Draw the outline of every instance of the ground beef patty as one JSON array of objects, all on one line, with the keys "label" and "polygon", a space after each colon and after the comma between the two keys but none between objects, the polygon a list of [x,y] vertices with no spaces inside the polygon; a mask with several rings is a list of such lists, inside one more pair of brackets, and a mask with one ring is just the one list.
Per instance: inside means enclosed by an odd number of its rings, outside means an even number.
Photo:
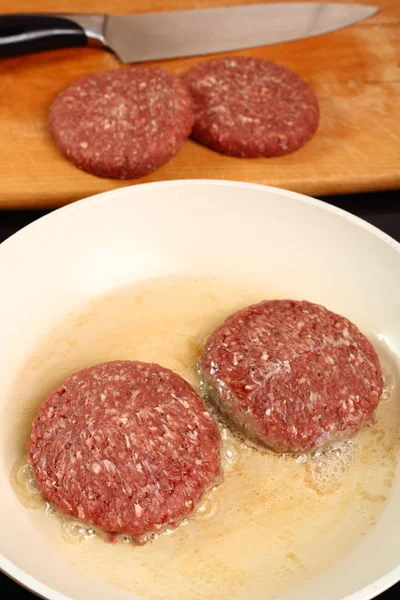
[{"label": "ground beef patty", "polygon": [[226,58],[202,62],[194,67],[185,75],[184,80],[194,97],[196,119],[192,132],[192,137],[201,143],[223,154],[249,158],[258,157],[274,157],[290,153],[300,148],[312,137],[317,128],[319,120],[319,109],[317,99],[311,87],[296,74],[282,66],[265,60],[246,57]]},{"label": "ground beef patty", "polygon": [[58,95],[51,106],[49,118],[50,130],[58,147],[76,166],[97,176],[124,179],[141,177],[155,170],[174,156],[190,134],[194,118],[192,100],[180,78],[161,68],[131,67],[91,74],[80,78]]},{"label": "ground beef patty", "polygon": [[75,373],[48,396],[33,423],[28,449],[35,479],[46,500],[63,513],[91,524],[105,531],[128,533],[138,537],[150,532],[159,532],[167,527],[174,527],[184,518],[190,516],[205,493],[221,476],[219,431],[200,398],[189,384],[174,372],[154,364],[126,361],[115,361],[94,366]]},{"label": "ground beef patty", "polygon": [[232,315],[208,339],[201,360],[201,370],[209,393],[226,417],[252,441],[278,452],[303,453],[312,451],[353,435],[364,425],[373,422],[373,414],[382,392],[382,374],[377,355],[371,343],[351,322],[321,306],[304,301],[273,300],[250,306]]}]

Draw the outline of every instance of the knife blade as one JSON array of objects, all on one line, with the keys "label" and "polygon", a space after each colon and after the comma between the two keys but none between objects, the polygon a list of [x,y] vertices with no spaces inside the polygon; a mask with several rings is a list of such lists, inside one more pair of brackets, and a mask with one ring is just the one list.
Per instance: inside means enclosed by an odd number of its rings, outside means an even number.
[{"label": "knife blade", "polygon": [[0,16],[0,57],[12,56],[50,49],[73,46],[94,45],[111,49],[123,63],[147,61],[216,53],[260,46],[315,36],[347,27],[371,16],[378,11],[377,7],[357,4],[308,2],[282,2],[244,5],[240,6],[125,15],[83,14],[49,14],[43,13],[4,15]]}]

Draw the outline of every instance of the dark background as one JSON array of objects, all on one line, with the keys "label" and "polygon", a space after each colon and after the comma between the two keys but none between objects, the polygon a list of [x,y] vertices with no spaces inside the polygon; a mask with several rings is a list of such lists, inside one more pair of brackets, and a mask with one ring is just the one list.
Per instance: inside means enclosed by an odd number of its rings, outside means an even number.
[{"label": "dark background", "polygon": [[[370,194],[362,194],[347,196],[327,197],[321,198],[326,202],[346,210],[364,219],[385,232],[400,242],[400,191],[390,191]],[[0,242],[31,222],[44,215],[50,211],[25,211],[21,212],[13,211],[2,211],[0,215]],[[0,572],[0,586],[2,598],[20,600],[35,600],[35,596],[12,581]],[[395,586],[380,596],[378,600],[394,600],[399,597],[400,589],[400,582]],[[379,553],[379,547],[375,550]]]}]

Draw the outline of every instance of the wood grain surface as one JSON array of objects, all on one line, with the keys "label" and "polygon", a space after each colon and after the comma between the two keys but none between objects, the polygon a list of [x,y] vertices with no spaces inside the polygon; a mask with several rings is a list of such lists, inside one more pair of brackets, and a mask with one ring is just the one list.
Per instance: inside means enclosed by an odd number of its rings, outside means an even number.
[{"label": "wood grain surface", "polygon": [[[308,39],[242,51],[235,54],[261,57],[278,62],[294,70],[312,84],[319,98],[321,107],[321,123],[316,136],[303,148],[294,154],[274,159],[242,159],[222,156],[190,140],[175,158],[154,173],[139,180],[122,182],[98,178],[77,169],[59,154],[48,133],[47,124],[48,107],[58,92],[82,75],[99,70],[123,67],[114,55],[106,51],[88,48],[59,50],[21,57],[0,60],[0,208],[33,208],[56,207],[93,194],[133,183],[175,179],[200,178],[231,179],[268,184],[313,195],[335,194],[400,188],[400,0],[365,0],[365,4],[377,5],[382,10],[374,17],[346,29]],[[244,4],[245,0],[18,0],[12,3],[0,0],[0,13],[44,11],[52,12],[102,12],[113,14]],[[180,74],[203,58],[194,58],[154,62]]]}]

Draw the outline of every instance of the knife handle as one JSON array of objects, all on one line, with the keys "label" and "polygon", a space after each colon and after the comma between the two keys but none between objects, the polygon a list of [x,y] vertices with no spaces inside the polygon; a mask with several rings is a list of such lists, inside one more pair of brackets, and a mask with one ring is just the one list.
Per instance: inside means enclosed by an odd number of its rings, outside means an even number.
[{"label": "knife handle", "polygon": [[105,15],[69,15],[37,13],[35,14],[6,14],[0,15],[0,58],[16,56],[47,50],[90,45],[97,45],[104,46],[103,28],[105,20]]}]

